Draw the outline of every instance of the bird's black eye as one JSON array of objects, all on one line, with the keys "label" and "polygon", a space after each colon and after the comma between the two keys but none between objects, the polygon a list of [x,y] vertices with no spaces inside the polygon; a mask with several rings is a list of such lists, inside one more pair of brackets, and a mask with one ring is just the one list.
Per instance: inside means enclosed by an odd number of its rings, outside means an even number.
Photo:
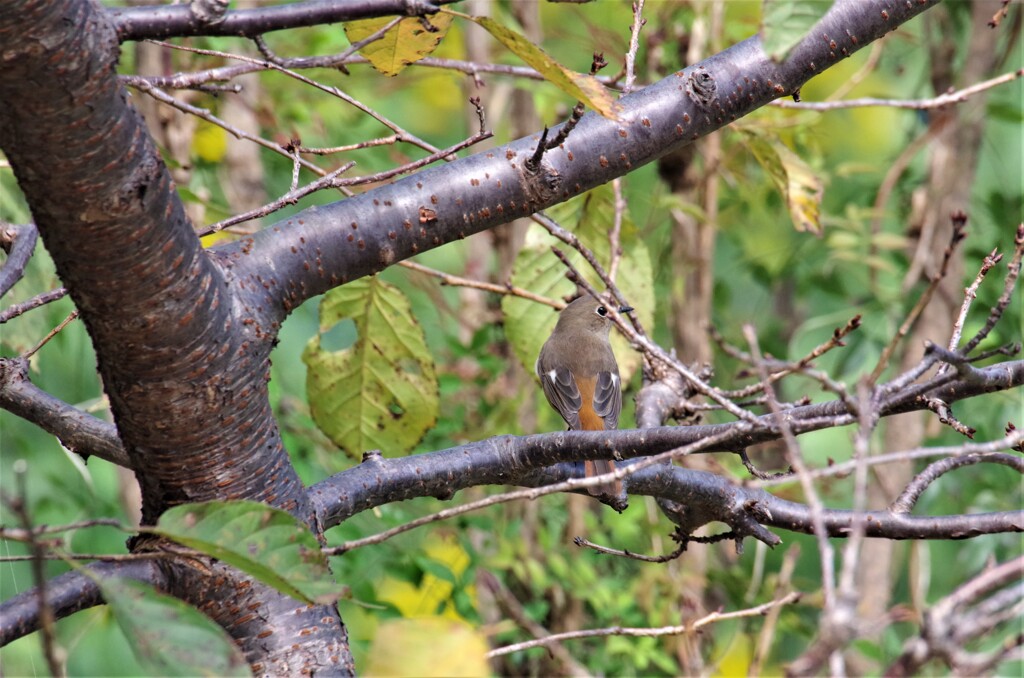
[{"label": "bird's black eye", "polygon": [[605,306],[601,306],[597,307],[596,312],[599,316],[604,317],[608,316],[607,315],[607,310]]}]

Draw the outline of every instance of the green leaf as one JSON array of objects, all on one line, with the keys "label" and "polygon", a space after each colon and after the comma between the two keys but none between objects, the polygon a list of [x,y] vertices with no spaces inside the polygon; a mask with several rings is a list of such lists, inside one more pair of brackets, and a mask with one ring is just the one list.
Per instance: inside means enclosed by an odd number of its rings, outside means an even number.
[{"label": "green leaf", "polygon": [[335,581],[316,539],[306,526],[286,512],[257,502],[235,501],[189,504],[175,507],[165,512],[151,531],[225,562],[283,593],[305,602],[326,604],[335,601],[345,590]]},{"label": "green leaf", "polygon": [[[407,17],[391,28],[379,39],[368,44],[358,50],[377,71],[389,76],[395,76],[407,66],[431,54],[444,38],[453,19],[453,15],[439,13],[425,18],[437,30],[433,32],[427,30],[419,17]],[[395,17],[376,17],[369,19],[345,22],[344,27],[345,33],[351,43],[356,43],[370,36],[385,27]]]},{"label": "green leaf", "polygon": [[248,676],[252,675],[241,651],[223,629],[196,609],[175,598],[159,593],[149,585],[137,581],[114,578],[97,580],[103,596],[139,662],[149,675],[172,676]]},{"label": "green leaf", "polygon": [[801,158],[776,138],[752,132],[748,130],[744,133],[749,148],[784,196],[794,227],[799,231],[808,231],[820,236],[823,230],[821,220],[821,206],[823,191],[823,181]]},{"label": "green leaf", "polygon": [[576,72],[560,64],[544,51],[521,34],[506,27],[487,17],[477,17],[459,14],[459,16],[477,23],[517,56],[540,73],[548,81],[575,99],[583,102],[589,107],[609,119],[618,119],[619,105],[609,90],[591,75]]},{"label": "green leaf", "polygon": [[814,25],[826,14],[833,4],[833,0],[762,0],[762,36],[763,48],[770,58],[776,61],[782,61],[790,50],[803,39]]},{"label": "green leaf", "polygon": [[[581,255],[537,226],[532,226],[523,247],[517,256],[512,275],[512,283],[542,295],[557,298],[574,293],[576,286],[565,277],[566,269],[551,251],[551,245],[557,246],[597,290],[604,290],[603,284]],[[576,225],[574,232],[581,242],[592,250],[599,263],[607,269],[610,262],[609,234],[614,211],[611,187],[606,185],[593,190],[580,198],[554,208],[550,213],[565,226],[575,217]],[[653,272],[649,253],[634,224],[624,215],[620,239],[623,254],[616,283],[636,311],[646,328],[652,327],[654,313]],[[548,308],[518,297],[505,296],[501,302],[506,319],[506,333],[518,359],[532,375],[540,347],[550,334],[557,320],[557,314]],[[624,384],[640,365],[640,356],[629,347],[626,339],[613,329],[611,339]]]},{"label": "green leaf", "polygon": [[458,583],[456,575],[444,564],[427,557],[416,557],[414,560],[422,571],[433,575],[439,579],[454,585]]},{"label": "green leaf", "polygon": [[[436,421],[439,407],[438,387],[433,360],[420,327],[414,318],[409,302],[401,291],[375,277],[368,277],[334,289],[324,296],[320,308],[320,334],[311,338],[302,357],[308,367],[307,392],[313,418],[319,428],[351,456],[372,449],[379,449],[390,455],[404,454],[413,447]],[[353,320],[358,335],[354,345],[344,350],[329,351],[321,347],[321,336],[343,319]]]}]

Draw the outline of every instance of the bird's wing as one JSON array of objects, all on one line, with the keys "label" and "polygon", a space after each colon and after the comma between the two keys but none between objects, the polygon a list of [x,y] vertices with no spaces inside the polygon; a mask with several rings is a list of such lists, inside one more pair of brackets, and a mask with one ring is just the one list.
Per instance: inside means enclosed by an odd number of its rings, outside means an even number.
[{"label": "bird's wing", "polygon": [[538,370],[543,391],[549,402],[559,413],[567,423],[571,429],[578,430],[580,426],[579,412],[582,406],[582,399],[578,388],[571,374],[566,368],[558,367],[543,372]]},{"label": "bird's wing", "polygon": [[604,420],[604,430],[616,429],[621,409],[621,391],[619,375],[615,372],[603,371],[597,374],[594,390],[593,401],[593,407],[596,414]]}]

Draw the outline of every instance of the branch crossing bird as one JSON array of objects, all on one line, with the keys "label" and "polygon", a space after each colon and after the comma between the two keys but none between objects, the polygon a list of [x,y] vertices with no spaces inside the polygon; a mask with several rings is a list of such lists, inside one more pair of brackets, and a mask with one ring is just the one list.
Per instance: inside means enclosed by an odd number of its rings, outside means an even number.
[{"label": "branch crossing bird", "polygon": [[[563,309],[551,335],[542,347],[536,363],[536,370],[547,400],[566,422],[571,430],[616,430],[621,409],[621,381],[616,360],[609,339],[611,324],[608,304],[601,300],[586,296],[575,300]],[[615,463],[611,460],[585,460],[586,478],[614,471]],[[589,494],[619,496],[622,491],[621,480],[588,488]],[[617,309],[623,313],[633,309],[623,306]]]}]

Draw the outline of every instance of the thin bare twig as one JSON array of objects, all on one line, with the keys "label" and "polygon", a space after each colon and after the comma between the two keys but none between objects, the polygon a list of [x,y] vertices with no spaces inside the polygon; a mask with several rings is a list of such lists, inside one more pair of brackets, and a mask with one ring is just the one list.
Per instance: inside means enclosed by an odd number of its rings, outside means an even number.
[{"label": "thin bare twig", "polygon": [[274,70],[340,99],[351,105],[403,137],[403,139],[429,152],[434,153],[438,151],[436,147],[408,132],[378,112],[362,103],[341,90],[335,87],[325,85],[292,70],[268,61],[261,60],[246,56],[215,50],[203,49],[153,40],[148,42],[169,48],[209,56],[214,56],[259,65],[265,64],[269,70]]},{"label": "thin bare twig", "polygon": [[1008,265],[1008,270],[1004,282],[1004,290],[996,304],[990,311],[985,324],[972,339],[967,342],[960,352],[965,355],[971,352],[991,331],[1002,316],[1011,299],[1018,278],[1020,274],[1024,255],[1024,222],[1017,227],[1014,244],[1014,253]]},{"label": "thin bare twig", "polygon": [[43,652],[50,673],[54,676],[64,676],[64,653],[57,641],[55,629],[56,625],[56,618],[47,596],[48,580],[43,565],[46,554],[43,546],[34,537],[32,521],[28,511],[26,481],[28,463],[23,460],[17,460],[13,467],[17,491],[17,495],[13,497],[3,496],[2,500],[18,518],[24,530],[31,536],[28,542],[31,555],[26,557],[31,563],[31,568],[39,609],[38,614]]},{"label": "thin bare twig", "polygon": [[[338,54],[327,57],[334,65],[347,73],[344,67],[345,60],[350,56],[356,53],[361,49],[383,38],[385,34],[407,17],[397,16],[378,30],[363,39],[351,44],[344,50]],[[290,59],[280,58],[269,46],[262,35],[258,35],[253,38],[259,52],[271,63],[288,68]]]},{"label": "thin bare twig", "polygon": [[873,98],[864,98],[842,101],[814,102],[798,102],[779,99],[770,104],[782,108],[821,111],[827,111],[850,108],[867,107],[885,107],[918,110],[927,110],[964,102],[972,96],[1002,84],[1010,82],[1024,76],[1023,68],[959,90],[951,91],[930,99],[905,100]]},{"label": "thin bare twig", "polygon": [[[865,463],[870,466],[874,466],[939,456],[955,457],[972,454],[986,454],[1012,449],[1024,442],[1024,429],[1009,432],[1005,438],[987,443],[970,443],[956,446],[926,447],[889,453],[870,457]],[[850,461],[831,465],[825,468],[810,470],[808,475],[815,480],[826,477],[842,477],[854,470],[858,461]],[[768,478],[744,482],[746,486],[762,488],[796,481],[794,476],[779,476],[772,478]]]},{"label": "thin bare twig", "polygon": [[[121,75],[120,79],[127,85],[132,85],[142,78],[154,86],[163,89],[201,89],[211,86],[205,83],[230,80],[250,73],[271,70],[271,66],[264,62],[229,65],[200,71],[157,76]],[[492,74],[541,81],[545,79],[543,74],[528,66],[482,63],[434,57],[426,57],[410,65],[416,67],[424,67],[455,71],[477,78],[481,74]],[[278,65],[294,70],[303,70],[315,68],[343,68],[349,65],[369,65],[369,60],[357,54],[343,57],[336,55],[288,58],[278,57]],[[614,89],[618,76],[595,76],[597,80]],[[242,89],[236,85],[237,90]]]},{"label": "thin bare twig", "polygon": [[330,155],[338,153],[350,152],[367,148],[388,145],[393,145],[403,140],[399,134],[393,134],[388,136],[362,141],[357,143],[333,147],[317,147],[297,146],[298,153],[317,155]]},{"label": "thin bare twig", "polygon": [[[197,117],[224,129],[237,138],[253,142],[290,160],[294,160],[294,154],[285,147],[262,137],[244,131],[234,126],[205,109],[179,100],[152,84],[147,80],[134,80],[127,84],[172,107]],[[308,160],[298,159],[302,166],[321,176],[328,172]]]},{"label": "thin bare twig", "polygon": [[639,47],[639,36],[641,29],[646,25],[647,20],[642,17],[645,0],[635,0],[632,4],[633,21],[631,26],[629,46],[625,58],[625,76],[623,82],[623,93],[627,94],[633,90],[636,78],[635,73],[635,62]]},{"label": "thin bare twig", "polygon": [[494,649],[488,653],[486,657],[491,658],[567,640],[586,638],[614,636],[653,637],[691,633],[716,622],[740,618],[760,616],[773,608],[797,602],[802,595],[797,592],[793,592],[779,599],[746,609],[732,612],[713,612],[688,624],[653,628],[615,627],[575,631],[551,635],[547,637]]},{"label": "thin bare twig", "polygon": [[953,226],[950,241],[945,250],[942,263],[940,269],[930,282],[893,337],[883,351],[876,366],[870,375],[869,383],[874,384],[885,370],[892,355],[898,345],[909,332],[928,304],[943,278],[947,275],[950,260],[955,249],[964,238],[967,218],[963,212],[958,212],[951,215]]},{"label": "thin bare twig", "polygon": [[60,525],[44,525],[33,527],[30,533],[24,530],[0,526],[0,539],[27,542],[34,536],[39,536],[101,526],[108,527],[114,527],[126,531],[135,531],[125,528],[120,520],[101,518],[92,520]]},{"label": "thin bare twig", "polygon": [[[969,309],[977,295],[977,290],[987,274],[1002,258],[1002,254],[997,253],[997,249],[993,249],[991,253],[986,256],[978,273],[971,285],[965,290],[964,299],[959,313],[954,325],[952,334],[948,344],[948,348],[951,352],[956,350],[961,338],[963,329]],[[943,365],[937,370],[941,373],[948,369],[948,365]]]},{"label": "thin bare twig", "polygon": [[21,355],[22,358],[26,359],[30,358],[63,329],[74,320],[78,318],[79,312],[75,309],[62,321],[45,336],[32,348]]},{"label": "thin bare twig", "polygon": [[208,226],[198,233],[201,237],[206,236],[238,224],[268,215],[289,205],[293,205],[303,197],[325,188],[339,187],[338,177],[356,164],[350,161],[336,170],[300,188],[296,188],[294,183],[298,178],[298,155],[296,151],[295,158],[292,190],[279,198],[258,208],[242,213]]},{"label": "thin bare twig", "polygon": [[[781,613],[781,606],[777,606],[770,609],[766,615],[765,621],[759,634],[757,646],[748,671],[749,676],[762,675],[761,667],[768,656],[772,642],[775,638],[774,631]],[[793,591],[790,592],[792,576],[799,558],[800,548],[799,544],[795,544],[786,551],[778,576],[774,595],[776,600],[781,599],[779,594],[785,591],[785,595],[791,595]]]},{"label": "thin bare twig", "polygon": [[614,549],[596,544],[582,537],[578,536],[572,540],[576,546],[589,548],[600,553],[622,557],[652,563],[663,563],[668,562],[677,558],[686,551],[686,542],[681,543],[679,547],[670,553],[659,556],[649,556],[632,552],[627,550]]},{"label": "thin bare twig", "polygon": [[[549,638],[552,634],[543,626],[532,619],[518,599],[492,573],[481,569],[478,573],[478,581],[492,593],[502,610],[510,617],[524,630],[535,638]],[[548,645],[549,651],[557,661],[561,662],[571,675],[585,677],[590,675],[586,668],[580,664],[566,649],[560,642],[553,642]]]},{"label": "thin bare twig", "polygon": [[[835,348],[845,346],[844,338],[860,327],[862,315],[858,314],[849,320],[843,327],[834,329],[831,338],[820,344],[794,363],[775,360],[764,360],[765,364],[769,371],[769,382],[774,383],[792,373],[802,373],[816,380],[829,390],[836,393],[845,400],[847,396],[845,387],[829,378],[823,373],[809,369],[814,360]],[[709,327],[708,330],[712,338],[723,352],[749,365],[754,365],[751,356],[725,341],[715,327]],[[762,381],[743,388],[724,392],[732,400],[750,396],[763,391]]]},{"label": "thin bare twig", "polygon": [[496,294],[516,296],[559,309],[564,308],[564,302],[539,295],[522,288],[508,284],[503,285],[474,280],[453,275],[434,269],[412,261],[407,260],[398,263],[404,267],[440,279],[442,285],[466,287],[491,292]]},{"label": "thin bare twig", "polygon": [[992,463],[1010,467],[1020,473],[1024,473],[1024,460],[1019,456],[1001,453],[989,453],[985,454],[965,454],[939,460],[931,464],[918,474],[914,478],[904,489],[896,500],[890,505],[889,510],[894,513],[909,513],[913,508],[925,490],[943,475],[959,468],[984,463]]},{"label": "thin bare twig", "polygon": [[822,583],[825,613],[835,608],[834,552],[829,541],[824,519],[824,506],[811,480],[809,470],[804,462],[801,450],[788,420],[783,416],[772,386],[768,381],[768,373],[762,359],[758,341],[753,327],[745,324],[742,331],[750,346],[751,355],[764,383],[770,409],[778,421],[787,452],[788,460],[800,481],[808,505],[821,559]]},{"label": "thin bare twig", "polygon": [[13,305],[0,312],[0,324],[4,324],[10,320],[36,308],[60,299],[67,295],[67,288],[61,287],[38,295],[18,304]]},{"label": "thin bare twig", "polygon": [[884,37],[872,43],[868,58],[858,71],[848,78],[843,79],[839,86],[830,94],[826,97],[826,101],[835,101],[840,100],[873,73],[884,51],[884,46],[887,41]]},{"label": "thin bare twig", "polygon": [[487,139],[493,136],[491,132],[483,130],[449,147],[435,151],[429,155],[406,164],[370,175],[364,175],[348,179],[338,180],[338,184],[344,186],[351,186],[378,183],[402,174],[410,172],[439,160],[450,161],[454,159],[454,154]]}]

